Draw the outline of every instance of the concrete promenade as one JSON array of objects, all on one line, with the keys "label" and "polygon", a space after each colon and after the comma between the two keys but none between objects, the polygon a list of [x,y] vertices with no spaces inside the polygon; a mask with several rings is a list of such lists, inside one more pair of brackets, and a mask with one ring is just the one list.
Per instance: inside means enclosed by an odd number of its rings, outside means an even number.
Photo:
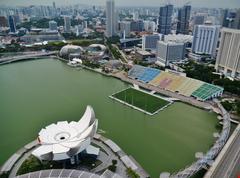
[{"label": "concrete promenade", "polygon": [[97,133],[94,137],[95,139],[100,141],[106,146],[110,148],[113,153],[114,151],[115,156],[119,157],[121,161],[121,165],[122,163],[124,164],[126,168],[130,168],[137,173],[140,177],[141,178],[147,178],[151,176],[141,167],[139,163],[136,162],[136,160],[134,160],[132,156],[128,156],[118,145],[111,140],[104,137],[98,134]]},{"label": "concrete promenade", "polygon": [[[151,176],[141,167],[139,163],[136,162],[132,156],[129,156],[125,153],[121,149],[118,145],[111,140],[102,136],[103,135],[97,134],[93,138],[92,143],[99,146],[100,148],[104,150],[104,152],[100,152],[99,158],[102,162],[103,163],[90,171],[91,172],[96,173],[100,173],[108,168],[108,166],[112,165],[112,160],[117,160],[117,165],[116,174],[120,175],[122,177],[127,177],[126,172],[126,168],[130,168],[137,173],[140,177],[141,178],[147,178]],[[39,146],[38,142],[36,140],[26,145],[11,156],[5,163],[1,168],[0,172],[0,176],[3,173],[9,173],[9,178],[15,178],[19,169],[25,160],[27,160],[31,154],[34,149],[38,146]]]}]

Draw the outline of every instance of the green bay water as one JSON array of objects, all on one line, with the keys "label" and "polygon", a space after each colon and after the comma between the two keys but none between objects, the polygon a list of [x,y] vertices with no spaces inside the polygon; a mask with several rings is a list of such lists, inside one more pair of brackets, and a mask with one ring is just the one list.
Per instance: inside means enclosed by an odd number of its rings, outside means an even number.
[{"label": "green bay water", "polygon": [[44,59],[16,63],[0,66],[0,133],[1,137],[0,148],[0,165],[10,156],[21,147],[35,139],[40,129],[52,123],[66,120],[71,121],[73,120],[78,121],[84,112],[87,105],[92,105],[99,120],[99,128],[105,131],[105,136],[112,139],[115,142],[128,154],[133,156],[146,170],[152,177],[157,178],[162,171],[174,172],[192,163],[195,159],[195,152],[206,152],[214,142],[213,133],[217,131],[215,127],[217,120],[215,114],[194,107],[180,102],[176,102],[168,108],[153,116],[149,116],[119,103],[109,98],[108,96],[118,91],[128,87],[129,85],[113,78],[107,77],[97,73],[83,69],[79,70],[72,68],[61,62],[55,59]]}]

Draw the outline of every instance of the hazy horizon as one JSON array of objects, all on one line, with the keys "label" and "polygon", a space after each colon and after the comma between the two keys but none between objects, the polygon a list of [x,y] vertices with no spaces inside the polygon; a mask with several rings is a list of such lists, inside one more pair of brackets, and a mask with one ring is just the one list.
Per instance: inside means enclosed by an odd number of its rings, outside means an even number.
[{"label": "hazy horizon", "polygon": [[[115,0],[116,6],[133,6],[137,7],[142,6],[147,6],[152,7],[156,6],[158,7],[162,5],[167,2],[169,2],[176,6],[181,6],[185,4],[185,3],[189,1],[193,7],[199,7],[220,8],[240,8],[240,4],[239,0],[147,0],[149,1],[143,0],[130,0],[132,1],[126,0]],[[53,1],[55,1],[55,2],[57,6],[68,5],[81,4],[92,5],[101,6],[105,5],[106,0],[41,0],[42,1],[34,0],[0,0],[0,5],[11,6],[19,6],[40,5],[52,5]]]}]

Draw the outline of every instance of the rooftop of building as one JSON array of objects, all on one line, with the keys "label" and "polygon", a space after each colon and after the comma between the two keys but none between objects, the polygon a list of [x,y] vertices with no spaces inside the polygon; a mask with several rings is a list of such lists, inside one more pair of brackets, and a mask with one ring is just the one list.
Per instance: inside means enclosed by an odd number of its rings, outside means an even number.
[{"label": "rooftop of building", "polygon": [[223,30],[221,31],[227,32],[236,33],[240,33],[240,29],[227,28],[225,27],[221,29]]},{"label": "rooftop of building", "polygon": [[147,51],[142,50],[138,50],[135,52],[141,55],[151,55],[151,53]]}]

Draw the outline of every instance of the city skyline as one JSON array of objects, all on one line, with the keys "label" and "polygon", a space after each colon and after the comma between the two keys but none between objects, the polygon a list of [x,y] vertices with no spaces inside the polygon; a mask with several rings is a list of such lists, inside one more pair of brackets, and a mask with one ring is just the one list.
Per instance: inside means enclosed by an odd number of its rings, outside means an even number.
[{"label": "city skyline", "polygon": [[0,124],[1,145],[0,168],[0,178],[54,177],[114,178],[184,178],[240,178],[240,23],[240,0],[92,0],[0,0],[0,84],[0,111],[1,115]]},{"label": "city skyline", "polygon": [[[240,3],[236,0],[229,0],[231,1],[223,0],[210,0],[212,1],[204,0],[199,1],[197,0],[190,0],[192,1],[184,0],[179,1],[175,0],[168,0],[170,1],[162,0],[150,0],[146,2],[147,1],[141,0],[131,0],[130,2],[126,0],[115,0],[116,6],[130,6],[134,7],[147,6],[151,7],[158,6],[156,7],[161,6],[167,3],[170,3],[178,7],[182,6],[188,2],[191,2],[192,7],[199,7],[220,8],[236,8],[240,7]],[[32,0],[27,1],[23,0],[0,0],[0,5],[11,6],[19,6],[40,5],[52,5],[53,1],[44,0],[40,1]],[[68,0],[67,2],[64,0],[55,0],[57,6],[69,5],[80,4],[103,6],[105,5],[105,1],[101,0],[90,0],[92,1],[84,0],[80,0],[82,1],[76,0]]]}]

